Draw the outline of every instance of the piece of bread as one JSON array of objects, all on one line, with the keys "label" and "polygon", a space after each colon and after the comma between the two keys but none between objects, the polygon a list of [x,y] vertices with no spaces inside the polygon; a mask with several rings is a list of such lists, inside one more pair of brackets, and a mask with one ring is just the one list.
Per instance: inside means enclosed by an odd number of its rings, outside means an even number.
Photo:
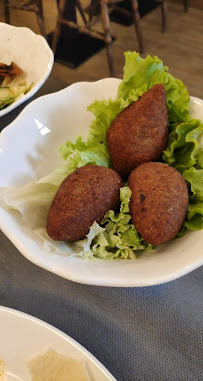
[{"label": "piece of bread", "polygon": [[69,358],[64,355],[57,353],[52,349],[48,349],[45,353],[34,358],[27,364],[31,374],[32,381],[91,381],[90,377],[86,368],[85,362]]},{"label": "piece of bread", "polygon": [[0,359],[0,381],[7,381],[6,366],[6,364],[4,360]]}]

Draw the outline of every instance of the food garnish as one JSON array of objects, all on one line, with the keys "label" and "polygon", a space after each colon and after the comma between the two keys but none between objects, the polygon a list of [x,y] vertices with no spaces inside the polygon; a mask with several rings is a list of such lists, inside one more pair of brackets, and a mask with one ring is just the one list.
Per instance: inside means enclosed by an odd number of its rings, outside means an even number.
[{"label": "food garnish", "polygon": [[9,65],[5,65],[7,64],[0,63],[0,110],[10,105],[11,104],[20,97],[21,97],[25,94],[30,90],[32,85],[28,87],[24,78],[23,77],[23,71],[13,62]]}]

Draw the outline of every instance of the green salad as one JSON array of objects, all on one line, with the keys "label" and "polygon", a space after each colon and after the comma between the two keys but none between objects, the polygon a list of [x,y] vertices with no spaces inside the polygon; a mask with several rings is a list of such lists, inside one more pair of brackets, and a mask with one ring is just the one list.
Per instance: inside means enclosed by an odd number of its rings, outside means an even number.
[{"label": "green salad", "polygon": [[5,81],[0,88],[0,110],[8,106],[14,102],[22,96],[26,94],[26,93],[31,89],[27,87],[25,80],[17,78],[16,78],[8,84]]},{"label": "green salad", "polygon": [[32,85],[28,86],[25,80],[22,75],[23,75],[23,71],[13,62],[9,65],[5,65],[7,64],[0,63],[0,110],[1,110],[5,108],[11,104],[24,95],[31,89]]},{"label": "green salad", "polygon": [[120,210],[117,214],[111,210],[107,212],[100,226],[95,221],[86,239],[72,244],[56,242],[49,238],[46,232],[46,216],[54,195],[64,178],[74,170],[87,164],[111,167],[110,158],[106,143],[106,132],[112,122],[119,113],[134,101],[138,99],[155,84],[165,84],[169,126],[169,137],[167,146],[163,153],[161,160],[177,169],[182,174],[188,185],[190,199],[187,216],[177,237],[183,236],[187,229],[194,230],[203,229],[203,149],[200,142],[200,138],[203,133],[203,125],[200,120],[192,119],[189,114],[189,95],[183,83],[168,73],[168,69],[158,57],[152,57],[148,55],[145,59],[141,58],[137,52],[125,52],[125,59],[124,76],[118,90],[116,99],[96,100],[86,109],[94,114],[95,118],[90,126],[88,138],[84,141],[81,136],[76,137],[74,142],[67,141],[60,149],[61,154],[66,163],[62,167],[34,184],[29,184],[19,189],[13,189],[4,193],[4,201],[9,208],[18,210],[26,222],[44,242],[46,250],[63,254],[72,253],[78,253],[89,258],[95,257],[106,258],[135,258],[137,251],[154,248],[139,235],[132,223],[129,208],[129,203],[131,195],[131,191],[127,185],[120,189]]}]

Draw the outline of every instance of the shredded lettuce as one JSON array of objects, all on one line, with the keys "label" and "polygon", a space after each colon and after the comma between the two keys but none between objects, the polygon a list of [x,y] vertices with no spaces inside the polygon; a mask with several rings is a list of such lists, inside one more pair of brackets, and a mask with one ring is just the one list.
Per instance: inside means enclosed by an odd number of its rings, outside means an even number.
[{"label": "shredded lettuce", "polygon": [[83,140],[81,136],[76,137],[74,142],[67,141],[60,149],[61,154],[66,163],[63,167],[35,183],[16,190],[6,190],[3,196],[5,204],[10,208],[19,210],[26,222],[43,241],[47,252],[57,252],[61,254],[74,253],[90,258],[99,257],[104,259],[121,258],[134,258],[138,250],[153,249],[153,247],[144,241],[132,224],[129,209],[129,204],[131,193],[129,187],[123,187],[120,193],[121,205],[118,214],[111,210],[107,212],[100,226],[95,223],[91,227],[87,238],[72,244],[54,242],[48,237],[45,229],[46,223],[46,216],[51,202],[58,188],[65,177],[74,170],[87,164],[98,165],[110,167],[111,163],[106,141],[106,132],[112,122],[119,113],[134,101],[138,100],[142,95],[154,85],[160,83],[164,84],[166,91],[166,98],[169,121],[169,137],[168,144],[163,153],[162,160],[180,171],[188,184],[190,199],[187,217],[177,237],[183,236],[187,229],[198,230],[203,228],[203,149],[200,141],[203,134],[203,124],[198,120],[189,118],[189,95],[183,83],[168,73],[168,69],[158,57],[152,57],[148,55],[145,59],[141,58],[137,52],[126,52],[125,57],[126,61],[123,80],[119,87],[116,99],[96,101],[87,108],[95,117],[91,124],[87,140]]},{"label": "shredded lettuce", "polygon": [[1,110],[6,107],[13,103],[15,100],[14,96],[13,98],[9,97],[7,97],[5,98],[4,99],[0,101],[0,110]]},{"label": "shredded lettuce", "polygon": [[8,106],[14,102],[19,98],[28,92],[29,92],[32,87],[33,83],[28,87],[25,81],[21,76],[17,76],[12,81],[9,76],[5,78],[1,86],[0,87],[0,110]]}]

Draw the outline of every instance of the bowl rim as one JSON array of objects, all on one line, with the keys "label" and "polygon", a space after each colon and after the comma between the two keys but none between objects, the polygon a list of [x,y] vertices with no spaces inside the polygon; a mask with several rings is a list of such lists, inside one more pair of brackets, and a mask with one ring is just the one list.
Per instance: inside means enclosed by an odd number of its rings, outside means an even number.
[{"label": "bowl rim", "polygon": [[26,27],[21,27],[15,26],[1,22],[0,23],[0,28],[10,29],[15,31],[16,29],[24,31],[28,34],[29,34],[33,37],[36,38],[40,41],[42,46],[44,45],[44,47],[49,53],[49,62],[43,78],[34,85],[28,93],[27,93],[21,98],[15,101],[10,105],[1,110],[0,111],[0,117],[4,116],[5,115],[10,112],[35,95],[37,91],[41,88],[48,78],[52,69],[54,61],[54,56],[53,52],[47,42],[43,36],[35,33],[30,29]]}]

